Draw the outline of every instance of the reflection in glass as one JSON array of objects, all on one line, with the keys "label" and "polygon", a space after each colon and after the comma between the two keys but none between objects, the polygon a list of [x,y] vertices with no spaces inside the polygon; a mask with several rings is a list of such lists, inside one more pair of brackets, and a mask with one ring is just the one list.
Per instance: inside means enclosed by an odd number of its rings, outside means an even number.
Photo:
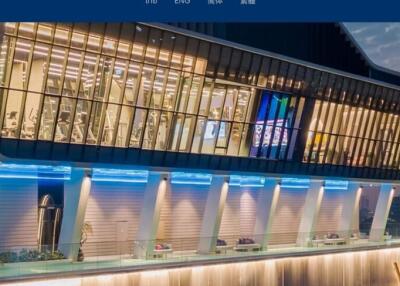
[{"label": "reflection in glass", "polygon": [[40,140],[52,140],[53,138],[53,132],[55,125],[55,120],[58,108],[58,104],[59,98],[46,96],[44,100],[44,102],[41,120],[40,124],[39,137]]},{"label": "reflection in glass", "polygon": [[91,103],[90,101],[82,100],[78,100],[74,119],[72,135],[71,136],[71,143],[84,143],[84,140],[89,120],[90,111]]},{"label": "reflection in glass", "polygon": [[60,110],[58,114],[58,116],[55,136],[54,140],[57,142],[68,142],[69,140],[69,135],[71,127],[73,113],[76,100],[75,100],[68,98],[62,98],[62,100],[60,106]]},{"label": "reflection in glass", "polygon": [[141,146],[141,142],[140,142],[142,135],[144,127],[144,124],[146,116],[146,110],[137,108],[135,112],[135,116],[133,124],[130,142],[129,146],[132,147],[138,148]]},{"label": "reflection in glass", "polygon": [[20,138],[29,140],[33,140],[37,138],[37,134],[35,134],[36,130],[36,125],[38,121],[38,112],[40,104],[41,95],[39,94],[32,93],[28,93],[26,98],[24,114],[23,118],[21,131]]}]

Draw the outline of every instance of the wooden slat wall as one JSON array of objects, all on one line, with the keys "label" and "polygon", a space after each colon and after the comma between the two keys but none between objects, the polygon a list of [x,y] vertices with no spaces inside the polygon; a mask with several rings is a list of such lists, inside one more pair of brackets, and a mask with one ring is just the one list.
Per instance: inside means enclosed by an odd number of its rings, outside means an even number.
[{"label": "wooden slat wall", "polygon": [[173,249],[177,251],[196,250],[198,245],[203,216],[209,190],[209,186],[194,185],[190,186],[180,185],[171,185],[166,194],[161,212],[159,228],[158,227],[157,239],[172,244]]},{"label": "wooden slat wall", "polygon": [[315,232],[317,236],[322,237],[328,233],[337,233],[344,200],[344,190],[325,190],[321,205],[319,216],[317,220],[315,228]]},{"label": "wooden slat wall", "polygon": [[38,214],[38,193],[37,180],[23,179],[2,179],[0,182],[0,252],[10,247],[18,249],[21,248],[37,248]]},{"label": "wooden slat wall", "polygon": [[[88,236],[88,239],[83,249],[86,256],[98,256],[122,254],[127,254],[131,252],[139,224],[141,210],[144,196],[145,184],[114,182],[93,182],[86,212],[85,221],[90,223],[94,232]],[[121,221],[127,221],[128,229],[128,241],[122,242],[116,242],[121,239],[117,237],[117,223]]]},{"label": "wooden slat wall", "polygon": [[281,188],[277,207],[271,230],[270,244],[291,244],[296,242],[299,225],[307,191],[307,189],[287,188]]},{"label": "wooden slat wall", "polygon": [[260,188],[242,188],[234,186],[230,186],[229,189],[222,218],[219,236],[222,239],[226,240],[228,244],[232,245],[241,237],[246,237],[253,238],[255,219],[257,197],[259,193]]}]

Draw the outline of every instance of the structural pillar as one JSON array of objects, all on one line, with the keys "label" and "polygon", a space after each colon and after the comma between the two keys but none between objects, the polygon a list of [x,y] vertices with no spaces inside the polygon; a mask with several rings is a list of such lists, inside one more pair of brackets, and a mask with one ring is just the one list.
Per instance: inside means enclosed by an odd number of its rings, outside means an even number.
[{"label": "structural pillar", "polygon": [[379,195],[371,228],[370,233],[369,240],[374,242],[378,242],[383,241],[386,226],[389,213],[393,198],[394,194],[394,189],[392,184],[383,183],[385,184],[381,184],[380,189]]},{"label": "structural pillar", "polygon": [[342,212],[339,223],[339,229],[338,227],[340,237],[344,238],[344,239],[348,240],[355,229],[355,225],[354,224],[357,213],[356,213],[359,209],[359,205],[360,197],[362,192],[362,188],[359,183],[350,181],[348,184],[348,188],[345,192],[343,205]]},{"label": "structural pillar", "polygon": [[136,240],[134,247],[134,253],[139,258],[145,258],[153,254],[157,232],[160,218],[160,214],[166,191],[169,186],[166,176],[162,174],[154,174],[150,173],[148,179],[144,195],[144,199],[140,216],[140,222]]},{"label": "structural pillar", "polygon": [[64,209],[58,245],[58,249],[64,254],[64,256],[74,261],[77,259],[80,246],[82,231],[86,210],[91,188],[91,178],[87,171],[83,169],[73,168],[71,171],[71,178],[69,181],[65,181],[64,188]]},{"label": "structural pillar", "polygon": [[312,181],[306,195],[305,203],[303,209],[297,237],[297,246],[307,246],[313,234],[315,225],[318,218],[322,200],[324,192],[323,181]]},{"label": "structural pillar", "polygon": [[198,249],[199,253],[204,254],[211,253],[215,251],[216,245],[221,223],[223,211],[225,204],[228,191],[229,187],[229,184],[226,178],[221,176],[213,176],[211,185],[209,190],[206,204],[202,222],[199,244]]},{"label": "structural pillar", "polygon": [[260,191],[257,202],[256,211],[256,217],[254,231],[254,239],[256,243],[260,244],[262,249],[267,249],[272,225],[279,197],[280,191],[280,186],[277,182],[277,178],[266,178],[264,186]]}]

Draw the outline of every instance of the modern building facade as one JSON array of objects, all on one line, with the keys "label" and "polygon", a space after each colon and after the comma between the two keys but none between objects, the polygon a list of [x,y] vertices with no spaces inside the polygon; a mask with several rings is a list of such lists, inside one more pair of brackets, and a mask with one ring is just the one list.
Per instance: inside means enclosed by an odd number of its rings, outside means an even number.
[{"label": "modern building facade", "polygon": [[[123,253],[139,258],[153,257],[158,241],[165,241],[171,251],[205,254],[216,253],[218,237],[233,246],[240,237],[248,237],[264,251],[274,245],[308,246],[328,233],[338,234],[341,243],[348,244],[359,236],[359,203],[362,192],[376,192],[371,225],[365,238],[367,242],[381,242],[389,236],[385,231],[390,209],[400,175],[400,87],[394,84],[269,52],[163,24],[129,23],[108,24],[4,23],[1,27],[0,72],[0,111],[1,133],[0,198],[4,205],[0,210],[0,247],[4,249],[19,247],[59,250],[67,258],[76,260],[83,250],[86,257],[106,257]],[[82,230],[86,225],[86,239],[82,244]]]}]

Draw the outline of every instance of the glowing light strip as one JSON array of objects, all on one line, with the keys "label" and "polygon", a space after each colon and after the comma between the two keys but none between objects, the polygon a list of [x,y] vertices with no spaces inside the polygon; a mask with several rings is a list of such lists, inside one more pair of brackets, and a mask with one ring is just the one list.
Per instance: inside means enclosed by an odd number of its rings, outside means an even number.
[{"label": "glowing light strip", "polygon": [[260,187],[264,186],[265,180],[265,178],[264,177],[256,176],[247,176],[231,175],[229,181],[229,185],[231,186],[250,187]]},{"label": "glowing light strip", "polygon": [[143,183],[147,183],[148,179],[148,170],[133,170],[117,169],[95,168],[94,167],[92,175],[92,181],[96,181],[117,182],[124,182]]},{"label": "glowing light strip", "polygon": [[19,179],[35,179],[58,180],[70,180],[71,176],[71,167],[65,166],[50,166],[40,165],[26,164],[28,165],[20,164],[0,164],[0,178]]},{"label": "glowing light strip", "polygon": [[327,190],[347,190],[348,188],[348,181],[338,180],[325,180],[324,189]]},{"label": "glowing light strip", "polygon": [[176,172],[172,172],[171,175],[171,183],[174,184],[178,184],[199,185],[210,185],[212,180],[212,176],[211,174],[197,173],[192,173]]},{"label": "glowing light strip", "polygon": [[282,178],[281,183],[281,187],[284,188],[291,188],[302,189],[309,188],[310,184],[310,180],[305,178]]}]

